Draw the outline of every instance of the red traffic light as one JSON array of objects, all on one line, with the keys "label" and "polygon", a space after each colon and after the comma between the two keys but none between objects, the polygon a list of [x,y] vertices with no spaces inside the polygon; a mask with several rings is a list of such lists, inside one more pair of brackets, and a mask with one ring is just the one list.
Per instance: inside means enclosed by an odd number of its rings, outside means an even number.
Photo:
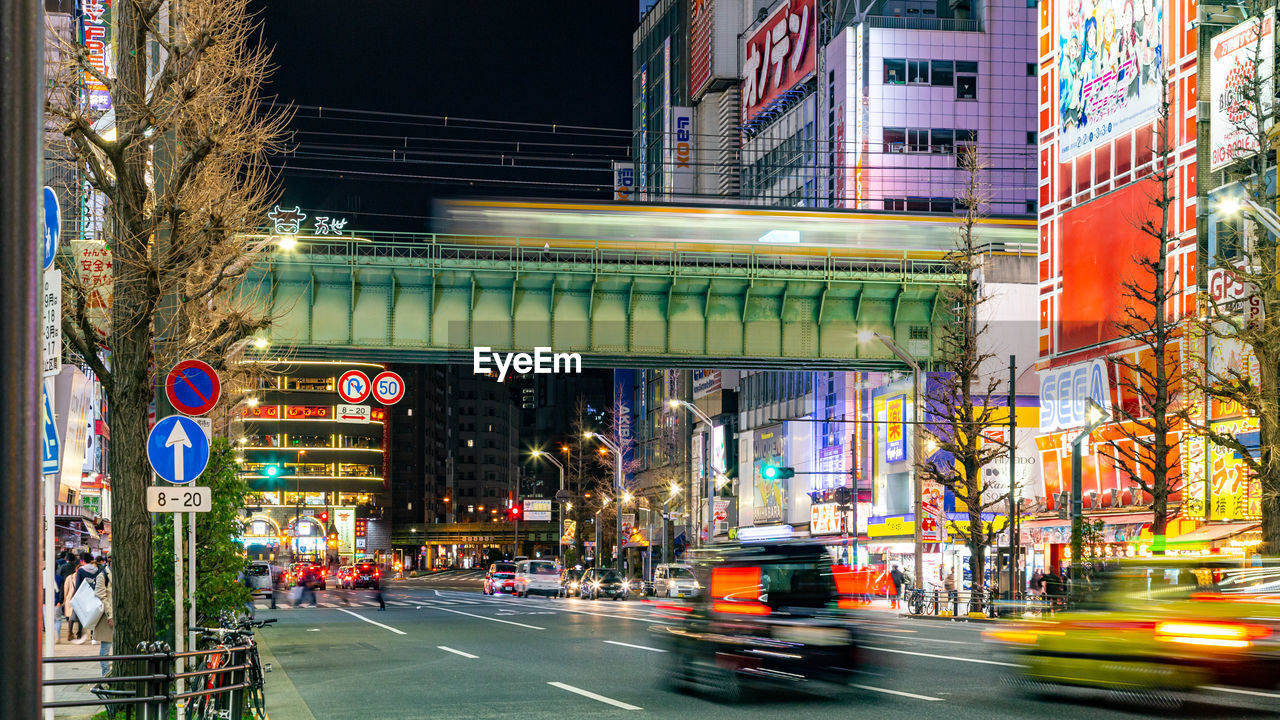
[{"label": "red traffic light", "polygon": [[514,506],[508,509],[508,513],[512,519],[519,519],[522,510],[518,506]]},{"label": "red traffic light", "polygon": [[323,521],[327,522],[328,518],[328,512],[322,512],[319,516],[320,520]]}]

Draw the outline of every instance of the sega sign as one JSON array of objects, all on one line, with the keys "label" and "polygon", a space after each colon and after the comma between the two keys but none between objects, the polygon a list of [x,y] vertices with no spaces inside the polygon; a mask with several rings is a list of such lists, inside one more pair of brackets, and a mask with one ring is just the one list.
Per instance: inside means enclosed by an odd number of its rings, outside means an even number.
[{"label": "sega sign", "polygon": [[1089,362],[1043,371],[1040,376],[1040,431],[1046,432],[1069,428],[1081,427],[1086,424],[1086,400],[1091,399],[1097,402],[1109,415],[1111,407],[1111,384],[1109,371],[1106,362],[1100,358]]}]

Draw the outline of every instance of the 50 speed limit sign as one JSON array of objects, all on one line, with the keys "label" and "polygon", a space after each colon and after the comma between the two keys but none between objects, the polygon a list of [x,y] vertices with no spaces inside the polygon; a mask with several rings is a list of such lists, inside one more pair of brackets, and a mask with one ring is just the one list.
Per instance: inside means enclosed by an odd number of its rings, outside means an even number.
[{"label": "50 speed limit sign", "polygon": [[146,489],[146,504],[148,512],[158,513],[167,512],[209,512],[211,508],[211,493],[209,487],[185,487],[151,486]]},{"label": "50 speed limit sign", "polygon": [[405,391],[404,381],[396,372],[384,371],[377,375],[373,381],[373,393],[376,399],[386,405],[391,405],[400,401]]}]

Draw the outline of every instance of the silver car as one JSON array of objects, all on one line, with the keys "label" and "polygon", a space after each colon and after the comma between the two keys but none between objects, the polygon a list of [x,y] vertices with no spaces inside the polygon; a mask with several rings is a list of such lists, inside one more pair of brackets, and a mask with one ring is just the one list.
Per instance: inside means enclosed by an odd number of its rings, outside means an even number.
[{"label": "silver car", "polygon": [[273,568],[271,563],[264,561],[253,561],[247,566],[244,571],[246,585],[253,596],[270,596],[273,588]]},{"label": "silver car", "polygon": [[652,594],[659,597],[678,598],[690,598],[697,597],[701,590],[701,585],[696,578],[692,565],[683,564],[660,564],[655,568],[652,585]]}]

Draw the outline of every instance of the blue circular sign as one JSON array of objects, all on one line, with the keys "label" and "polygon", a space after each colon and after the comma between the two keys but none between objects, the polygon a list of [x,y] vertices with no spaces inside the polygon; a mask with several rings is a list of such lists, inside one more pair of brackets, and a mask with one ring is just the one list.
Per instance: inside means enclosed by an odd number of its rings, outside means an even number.
[{"label": "blue circular sign", "polygon": [[171,405],[182,414],[189,415],[204,415],[216,405],[220,396],[220,381],[215,371],[209,364],[199,360],[187,359],[176,364],[166,377],[165,385],[166,395]]},{"label": "blue circular sign", "polygon": [[42,214],[43,234],[42,244],[43,250],[43,268],[47,270],[52,266],[55,257],[60,235],[60,207],[56,193],[51,187],[45,186],[43,190],[43,210]]},{"label": "blue circular sign", "polygon": [[192,419],[177,414],[160,420],[152,430],[148,438],[147,447],[148,459],[155,473],[166,481],[175,484],[184,484],[192,482],[200,476],[207,466],[210,454],[209,442],[202,428]]}]

